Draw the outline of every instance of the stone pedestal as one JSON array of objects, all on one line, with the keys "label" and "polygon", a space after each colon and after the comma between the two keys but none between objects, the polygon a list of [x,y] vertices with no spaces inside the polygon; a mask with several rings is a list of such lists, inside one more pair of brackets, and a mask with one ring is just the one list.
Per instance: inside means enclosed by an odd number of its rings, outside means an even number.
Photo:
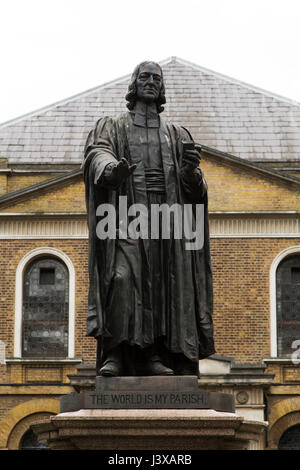
[{"label": "stone pedestal", "polygon": [[97,377],[95,391],[67,395],[61,399],[61,413],[46,421],[35,423],[32,427],[40,442],[46,442],[51,449],[114,450],[210,450],[255,449],[262,448],[261,441],[265,427],[264,423],[246,420],[235,413],[233,395],[211,392],[199,391],[197,377],[191,376],[171,377],[123,377],[111,378]]},{"label": "stone pedestal", "polygon": [[43,422],[36,423],[32,427],[40,442],[46,442],[51,449],[82,450],[221,450],[236,450],[259,449],[264,426],[261,422],[247,421],[234,413],[225,413],[212,410],[163,410],[80,410],[76,412],[62,413]]},{"label": "stone pedestal", "polygon": [[198,386],[198,381],[196,376],[172,376],[140,377],[96,377],[95,390],[88,392],[70,394],[61,398],[60,412],[76,411],[80,409],[174,409],[213,409],[217,411],[234,412],[235,407],[234,402],[234,397],[229,394],[206,391],[199,391]]}]

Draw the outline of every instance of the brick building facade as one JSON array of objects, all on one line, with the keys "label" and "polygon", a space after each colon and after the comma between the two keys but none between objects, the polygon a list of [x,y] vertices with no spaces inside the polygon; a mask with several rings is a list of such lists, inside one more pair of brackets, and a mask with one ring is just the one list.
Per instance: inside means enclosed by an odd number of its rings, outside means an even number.
[{"label": "brick building facade", "polygon": [[[238,412],[249,418],[268,422],[268,434],[262,438],[262,448],[277,448],[289,431],[288,445],[297,445],[297,428],[300,424],[300,366],[297,362],[297,349],[285,344],[288,339],[297,340],[300,312],[297,302],[298,263],[300,267],[300,234],[299,225],[300,203],[300,105],[172,57],[162,63],[167,89],[166,117],[188,128],[197,142],[204,146],[201,164],[208,184],[211,246],[214,282],[214,315],[216,355],[200,363],[199,387],[227,391],[235,395]],[[95,340],[85,336],[88,279],[87,262],[88,247],[84,187],[80,165],[86,135],[102,115],[115,115],[125,110],[124,99],[129,77],[126,77],[0,126],[0,262],[1,266],[0,299],[0,449],[23,449],[30,440],[30,424],[46,416],[58,413],[60,396],[74,391],[74,376],[93,368],[95,363]],[[65,312],[54,325],[50,321],[35,325],[26,309],[44,309],[41,295],[51,297],[51,288],[42,288],[41,270],[38,287],[34,272],[35,263],[42,262],[43,275],[51,277],[53,259],[66,271],[64,302],[56,306],[57,312]],[[294,260],[291,271],[295,284],[290,286],[292,315],[279,327],[279,297],[278,270],[284,260]],[[61,343],[63,335],[65,351],[54,357],[51,348]],[[37,292],[33,300],[26,297],[27,288]]]}]

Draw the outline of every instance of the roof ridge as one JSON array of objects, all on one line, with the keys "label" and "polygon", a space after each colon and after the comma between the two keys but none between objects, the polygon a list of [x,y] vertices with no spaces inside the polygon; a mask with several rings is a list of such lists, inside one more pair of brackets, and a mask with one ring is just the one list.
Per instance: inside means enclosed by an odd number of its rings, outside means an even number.
[{"label": "roof ridge", "polygon": [[242,87],[245,87],[253,91],[260,93],[278,100],[286,102],[288,104],[300,107],[300,102],[269,91],[264,89],[240,80],[231,77],[199,65],[176,56],[169,58],[174,61],[182,64],[186,66],[189,66],[208,74],[211,74],[223,80],[231,82],[236,84]]}]

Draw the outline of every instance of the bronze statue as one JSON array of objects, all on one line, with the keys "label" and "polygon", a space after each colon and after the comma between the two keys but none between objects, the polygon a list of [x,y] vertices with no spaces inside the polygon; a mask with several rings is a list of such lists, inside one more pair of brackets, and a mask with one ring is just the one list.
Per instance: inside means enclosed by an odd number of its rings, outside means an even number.
[{"label": "bronze statue", "polygon": [[[198,360],[214,353],[212,313],[212,280],[209,241],[207,202],[207,187],[199,165],[201,149],[195,145],[191,136],[186,129],[165,121],[160,117],[165,101],[165,86],[161,67],[155,62],[142,62],[133,72],[126,97],[129,111],[116,118],[105,117],[99,120],[87,138],[83,164],[85,182],[89,232],[89,277],[90,281],[88,301],[87,335],[97,338],[97,375],[108,376],[137,375],[198,375]],[[174,204],[182,207],[186,204],[193,208],[193,218],[197,204],[204,208],[204,222],[202,228],[204,243],[200,249],[187,250],[182,240],[174,235],[177,226],[171,216],[168,222],[170,237],[163,237],[161,227],[158,237],[146,237],[124,236],[124,221],[120,215],[121,205],[125,200],[130,220],[130,208],[134,205],[148,209],[150,214],[151,208],[166,204],[170,207]],[[98,223],[104,216],[103,208],[114,208],[117,218],[116,233],[105,238],[97,232]],[[160,217],[160,224],[166,223],[164,217]]]}]

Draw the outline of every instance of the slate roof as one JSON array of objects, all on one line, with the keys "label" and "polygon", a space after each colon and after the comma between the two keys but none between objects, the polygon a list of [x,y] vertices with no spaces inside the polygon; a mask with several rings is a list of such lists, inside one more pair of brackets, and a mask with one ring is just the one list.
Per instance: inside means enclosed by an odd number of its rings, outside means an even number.
[{"label": "slate roof", "polygon": [[[251,161],[261,162],[300,161],[300,103],[284,98],[190,63],[176,57],[172,57],[162,62],[167,92],[167,103],[162,116],[188,128],[197,142],[211,148]],[[9,164],[80,164],[85,140],[89,131],[100,117],[107,115],[114,116],[126,110],[124,98],[130,75],[80,94],[37,111],[0,125],[0,157],[8,158]]]}]

